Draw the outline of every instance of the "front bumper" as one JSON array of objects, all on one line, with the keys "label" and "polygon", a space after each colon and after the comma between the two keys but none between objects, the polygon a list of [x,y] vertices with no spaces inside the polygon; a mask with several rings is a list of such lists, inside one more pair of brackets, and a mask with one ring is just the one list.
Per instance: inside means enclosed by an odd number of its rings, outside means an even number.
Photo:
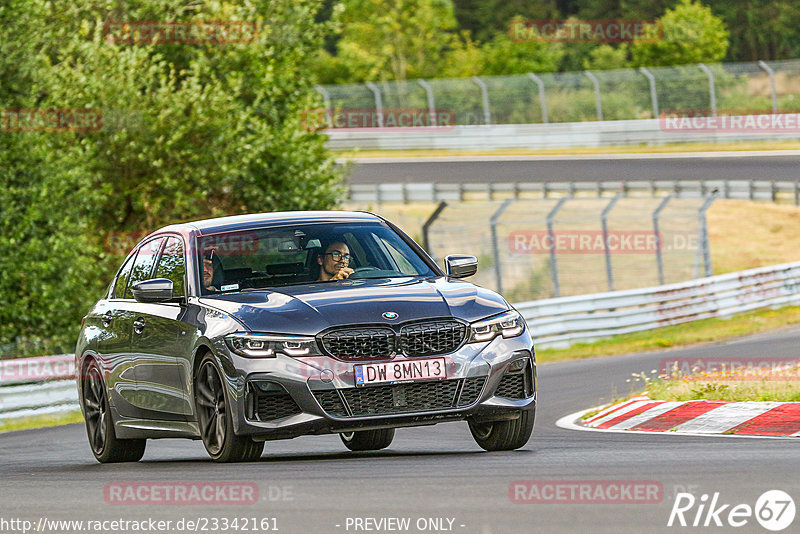
[{"label": "front bumper", "polygon": [[[355,387],[355,366],[365,362],[344,362],[328,357],[293,358],[282,355],[265,359],[243,358],[224,350],[231,365],[221,365],[226,372],[228,389],[235,408],[232,412],[235,434],[249,435],[258,440],[284,439],[302,435],[347,432],[359,430],[426,425],[455,420],[495,420],[516,418],[525,410],[534,410],[536,401],[536,366],[532,341],[527,330],[520,335],[507,339],[498,337],[489,342],[468,344],[445,356],[448,378],[397,384],[383,384]],[[408,358],[399,354],[393,361],[417,361],[427,358]],[[512,369],[512,362],[523,360],[521,369]]]}]

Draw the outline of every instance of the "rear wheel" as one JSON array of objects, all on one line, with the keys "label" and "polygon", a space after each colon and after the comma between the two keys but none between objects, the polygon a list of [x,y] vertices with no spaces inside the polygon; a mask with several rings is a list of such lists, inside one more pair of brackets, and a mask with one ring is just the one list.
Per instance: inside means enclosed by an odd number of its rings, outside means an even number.
[{"label": "rear wheel", "polygon": [[389,446],[393,440],[395,432],[393,428],[361,431],[356,431],[348,433],[340,433],[341,440],[347,448],[353,451],[359,451],[378,450],[383,449]]},{"label": "rear wheel", "polygon": [[82,405],[90,447],[96,459],[102,463],[135,462],[143,457],[146,446],[146,439],[129,439],[123,440],[116,437],[109,407],[108,399],[102,373],[96,361],[91,361],[87,366],[81,383],[82,393]]},{"label": "rear wheel", "polygon": [[199,367],[195,381],[194,395],[202,441],[210,457],[217,462],[231,462],[254,461],[261,457],[264,447],[264,442],[255,442],[249,437],[235,435],[233,431],[232,416],[231,412],[233,405],[228,401],[221,377],[213,356],[209,354],[205,356]]},{"label": "rear wheel", "polygon": [[477,423],[470,421],[469,426],[473,437],[479,446],[488,451],[514,450],[523,447],[528,441],[532,433],[535,416],[535,410],[527,410],[522,412],[519,418],[512,420],[507,420]]}]

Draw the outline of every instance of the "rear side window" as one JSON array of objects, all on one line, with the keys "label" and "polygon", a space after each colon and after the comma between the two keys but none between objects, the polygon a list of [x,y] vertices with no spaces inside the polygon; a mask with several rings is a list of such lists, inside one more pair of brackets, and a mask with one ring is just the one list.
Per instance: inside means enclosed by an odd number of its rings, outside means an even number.
[{"label": "rear side window", "polygon": [[154,278],[167,278],[173,282],[173,295],[177,297],[180,296],[185,296],[185,272],[184,247],[181,239],[176,237],[169,237],[160,258]]},{"label": "rear side window", "polygon": [[132,254],[128,259],[122,268],[116,280],[114,291],[111,298],[122,298],[129,278],[130,272],[136,258],[136,254]]},{"label": "rear side window", "polygon": [[140,248],[133,266],[127,286],[124,294],[124,298],[133,298],[131,288],[137,282],[151,278],[151,274],[159,251],[165,238],[156,238],[144,244]]}]

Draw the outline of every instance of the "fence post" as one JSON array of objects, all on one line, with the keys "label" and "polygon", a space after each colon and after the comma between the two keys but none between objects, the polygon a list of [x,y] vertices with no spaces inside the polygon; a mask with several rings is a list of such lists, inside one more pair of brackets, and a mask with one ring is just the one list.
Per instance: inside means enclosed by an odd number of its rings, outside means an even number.
[{"label": "fence post", "polygon": [[507,208],[515,200],[512,198],[505,200],[495,212],[490,219],[490,227],[495,267],[496,285],[498,293],[502,293],[502,266],[500,262],[499,250],[496,226],[497,226],[497,222]]},{"label": "fence post", "polygon": [[773,113],[777,113],[777,101],[775,80],[774,76],[774,72],[772,68],[763,60],[758,60],[758,66],[768,74],[770,81],[771,94],[772,108]]},{"label": "fence post", "polygon": [[562,197],[548,214],[546,220],[548,235],[550,242],[550,253],[551,273],[554,286],[554,297],[560,297],[560,286],[558,274],[557,259],[555,249],[555,240],[553,220],[558,212],[569,197]]},{"label": "fence post", "polygon": [[541,112],[542,116],[542,123],[549,123],[548,114],[548,110],[545,91],[544,84],[540,77],[532,73],[528,73],[528,77],[535,82],[538,86],[538,91],[540,103]]},{"label": "fence post", "polygon": [[659,217],[661,212],[667,205],[673,197],[674,195],[671,194],[663,199],[652,215],[654,232],[656,243],[656,256],[659,280],[659,285],[664,285],[664,274],[663,261],[661,249],[663,245],[660,233],[659,224]]},{"label": "fence post", "polygon": [[708,78],[709,87],[710,103],[712,114],[715,118],[717,115],[716,97],[715,90],[715,83],[714,76],[710,69],[703,63],[699,63],[698,65],[706,74]]},{"label": "fence post", "polygon": [[489,102],[488,89],[485,83],[479,78],[479,77],[475,76],[471,79],[481,88],[483,110],[484,114],[484,125],[491,125],[490,103]]},{"label": "fence post", "polygon": [[365,84],[373,93],[375,101],[375,106],[378,123],[378,127],[383,127],[384,125],[382,110],[382,101],[380,89],[372,82],[366,82]]},{"label": "fence post", "polygon": [[592,82],[594,86],[595,99],[597,118],[598,121],[603,121],[603,116],[601,94],[599,85],[599,81],[595,75],[590,71],[584,71],[584,73]]},{"label": "fence post", "polygon": [[607,274],[608,288],[609,291],[614,291],[614,283],[613,270],[608,241],[608,223],[607,219],[609,213],[614,207],[618,201],[623,195],[623,193],[617,193],[611,200],[602,212],[601,219],[605,257],[605,261]]},{"label": "fence post", "polygon": [[653,118],[655,119],[659,118],[659,107],[655,79],[654,75],[645,67],[642,67],[638,70],[647,77],[649,83],[653,113]]},{"label": "fence post", "polygon": [[423,244],[426,252],[433,258],[433,255],[430,249],[429,230],[431,226],[439,216],[442,211],[444,210],[447,205],[446,201],[441,201],[433,212],[428,218],[423,225],[422,229],[423,235]]},{"label": "fence post", "polygon": [[315,85],[315,89],[322,95],[325,108],[325,113],[328,120],[327,127],[333,127],[333,120],[329,92],[325,88],[320,85]]},{"label": "fence post", "polygon": [[436,118],[435,105],[434,95],[433,90],[429,83],[423,79],[418,79],[418,84],[423,87],[426,92],[427,96],[427,100],[429,111],[430,126],[434,126],[438,125]]},{"label": "fence post", "polygon": [[695,279],[699,278],[699,266],[701,254],[703,259],[704,269],[704,276],[708,277],[713,275],[713,271],[711,263],[710,250],[708,235],[706,212],[717,198],[718,191],[714,190],[710,196],[706,198],[704,203],[698,212],[698,217],[700,226],[699,231],[698,248],[695,265]]}]

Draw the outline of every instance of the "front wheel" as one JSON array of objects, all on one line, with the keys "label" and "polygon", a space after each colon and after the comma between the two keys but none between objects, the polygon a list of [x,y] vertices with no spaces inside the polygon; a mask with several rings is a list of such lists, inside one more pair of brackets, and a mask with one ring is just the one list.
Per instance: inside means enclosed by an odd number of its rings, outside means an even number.
[{"label": "front wheel", "polygon": [[221,377],[213,356],[208,354],[201,363],[195,381],[194,396],[201,436],[204,445],[210,457],[216,462],[231,462],[254,461],[261,457],[264,447],[264,442],[257,442],[246,436],[234,435],[231,410],[234,408],[227,398]]},{"label": "front wheel", "polygon": [[353,451],[361,451],[378,450],[383,449],[389,446],[393,440],[395,432],[394,428],[360,431],[356,431],[348,433],[340,433],[341,440],[347,448]]},{"label": "front wheel", "polygon": [[523,447],[529,440],[533,430],[535,415],[535,410],[527,410],[522,412],[519,418],[512,420],[507,420],[477,423],[470,421],[469,426],[474,439],[480,447],[488,451],[498,451],[513,450]]},{"label": "front wheel", "polygon": [[103,376],[99,366],[96,361],[91,361],[86,368],[81,384],[82,396],[81,402],[84,415],[89,443],[94,456],[101,463],[135,462],[140,460],[144,455],[146,444],[146,439],[118,439],[115,434]]}]

